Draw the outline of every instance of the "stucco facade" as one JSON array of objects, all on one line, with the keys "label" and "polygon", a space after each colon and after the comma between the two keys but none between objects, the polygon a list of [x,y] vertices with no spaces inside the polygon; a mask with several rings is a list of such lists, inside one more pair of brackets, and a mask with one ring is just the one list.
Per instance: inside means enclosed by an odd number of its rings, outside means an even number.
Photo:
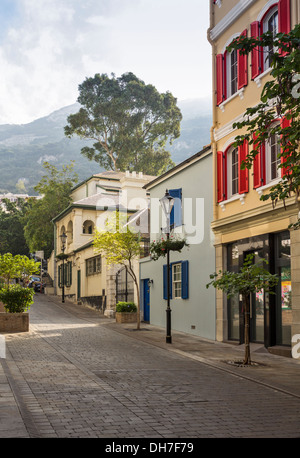
[{"label": "stucco facade", "polygon": [[[183,248],[181,252],[172,251],[170,255],[171,273],[171,329],[215,340],[215,292],[213,288],[207,289],[206,285],[209,281],[209,275],[215,270],[214,247],[213,234],[210,227],[212,219],[212,155],[210,147],[206,147],[202,151],[186,160],[160,177],[146,185],[146,189],[150,192],[150,213],[151,241],[160,239],[162,235],[161,227],[166,227],[159,201],[164,195],[167,188],[170,193],[180,190],[180,203],[180,213],[175,229],[171,231],[172,236],[180,238],[185,237],[190,246]],[[166,327],[166,313],[167,301],[164,292],[166,257],[154,261],[150,256],[140,261],[141,297],[141,307],[144,313],[144,318],[152,324]]]},{"label": "stucco facade", "polygon": [[[120,270],[120,266],[108,266],[104,257],[94,249],[93,244],[95,228],[99,229],[104,227],[105,221],[111,212],[118,210],[125,213],[130,217],[138,210],[148,206],[148,198],[147,193],[143,186],[155,177],[135,173],[109,172],[104,172],[91,177],[74,188],[72,194],[73,203],[53,220],[54,228],[55,249],[51,258],[50,269],[54,283],[54,293],[62,296],[62,284],[64,288],[64,295],[75,302],[81,302],[96,308],[107,316],[112,316],[115,310],[116,302],[116,273]],[[64,254],[68,256],[63,262],[61,258],[62,246],[60,237],[64,232],[67,236]],[[138,274],[138,260],[135,267]]]},{"label": "stucco facade", "polygon": [[[236,136],[244,133],[233,128],[233,123],[241,121],[247,108],[255,106],[259,101],[262,88],[271,77],[267,56],[263,50],[242,59],[227,52],[226,47],[237,37],[243,34],[249,36],[269,30],[286,32],[299,22],[300,14],[300,0],[250,0],[246,2],[241,0],[216,1],[210,3],[210,28],[208,32],[208,38],[212,46],[213,88],[213,124],[211,132],[214,174],[213,218],[212,227],[215,235],[216,263],[216,270],[234,269],[240,267],[247,252],[255,252],[259,259],[263,254],[270,262],[271,270],[279,275],[279,284],[276,294],[276,300],[263,294],[253,298],[252,319],[252,341],[263,342],[269,350],[290,355],[292,336],[300,333],[300,284],[299,257],[300,235],[299,231],[288,231],[289,224],[297,220],[298,206],[293,196],[287,200],[285,209],[282,202],[277,203],[275,210],[269,201],[262,202],[259,197],[281,179],[280,173],[270,167],[272,150],[271,141],[265,146],[264,159],[265,176],[258,176],[254,167],[248,172],[240,172],[241,157],[248,152],[232,147]],[[216,303],[216,335],[218,341],[231,340],[242,341],[242,314],[241,305],[238,298],[230,302],[221,292],[217,292]]]}]

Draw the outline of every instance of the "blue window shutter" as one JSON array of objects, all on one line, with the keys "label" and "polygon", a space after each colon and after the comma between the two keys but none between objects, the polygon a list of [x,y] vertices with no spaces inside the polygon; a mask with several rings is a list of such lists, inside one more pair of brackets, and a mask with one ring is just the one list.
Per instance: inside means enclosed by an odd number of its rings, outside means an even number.
[{"label": "blue window shutter", "polygon": [[[163,297],[166,301],[167,299],[167,265],[163,265]],[[170,300],[172,297],[172,269],[170,264]]]},{"label": "blue window shutter", "polygon": [[181,265],[182,285],[182,299],[188,299],[189,295],[189,279],[188,270],[189,262],[187,261],[182,261]]},{"label": "blue window shutter", "polygon": [[181,188],[179,189],[173,189],[169,190],[169,192],[170,196],[174,198],[175,200],[173,208],[171,212],[170,218],[170,222],[171,228],[181,226],[182,224],[182,205],[181,207],[182,199],[182,190]]}]

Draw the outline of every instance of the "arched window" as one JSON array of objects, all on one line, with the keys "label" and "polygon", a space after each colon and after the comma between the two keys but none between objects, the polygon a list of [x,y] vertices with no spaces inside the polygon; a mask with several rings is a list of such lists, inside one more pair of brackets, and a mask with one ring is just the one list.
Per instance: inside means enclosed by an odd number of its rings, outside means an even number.
[{"label": "arched window", "polygon": [[279,167],[281,160],[278,156],[280,153],[280,145],[279,136],[275,133],[270,135],[270,136],[266,142],[265,148],[266,150],[266,184],[281,177],[281,170]]},{"label": "arched window", "polygon": [[67,237],[68,244],[72,243],[73,241],[73,222],[71,221],[69,221],[67,227],[67,235],[68,239]]},{"label": "arched window", "polygon": [[92,221],[88,220],[86,220],[83,224],[83,234],[93,234],[94,230],[94,223]]},{"label": "arched window", "polygon": [[[273,36],[274,38],[278,31],[278,7],[276,6],[269,11],[265,17],[263,21],[263,33],[270,32]],[[270,67],[272,59],[272,56],[275,51],[273,45],[271,45],[263,49],[263,71],[267,70]]]},{"label": "arched window", "polygon": [[239,190],[239,165],[238,152],[238,148],[230,147],[227,153],[227,168],[228,172],[227,183],[227,198],[229,198],[236,194],[238,194]]},{"label": "arched window", "polygon": [[[268,31],[274,35],[278,33],[289,33],[291,29],[291,4],[290,0],[278,0],[277,2],[273,0],[269,0],[262,10],[258,17],[258,19],[250,24],[251,37],[257,39],[259,36]],[[270,68],[272,55],[275,51],[274,47],[263,48],[258,46],[251,51],[251,78],[254,80],[262,73]]]},{"label": "arched window", "polygon": [[226,55],[226,59],[227,87],[227,97],[229,97],[236,93],[238,89],[238,67],[237,50],[232,50],[231,52]]}]

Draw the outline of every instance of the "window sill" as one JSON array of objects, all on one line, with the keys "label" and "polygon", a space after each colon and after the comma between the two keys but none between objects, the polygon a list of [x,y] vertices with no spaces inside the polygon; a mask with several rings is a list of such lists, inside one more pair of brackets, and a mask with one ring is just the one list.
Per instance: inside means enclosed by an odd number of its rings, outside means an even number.
[{"label": "window sill", "polygon": [[226,204],[230,203],[234,201],[240,200],[242,206],[243,204],[244,206],[244,202],[245,196],[247,194],[243,193],[245,194],[237,194],[226,200],[219,203],[219,204],[222,209],[222,211],[225,211],[225,208]]},{"label": "window sill", "polygon": [[254,81],[256,84],[258,88],[260,88],[262,83],[262,81],[261,81],[264,76],[268,75],[271,71],[271,67],[269,67],[269,68],[255,78]]},{"label": "window sill", "polygon": [[219,105],[219,107],[223,113],[225,111],[225,107],[227,103],[228,103],[238,96],[239,96],[241,100],[244,98],[244,92],[245,88],[243,86],[243,88],[239,90],[228,98],[223,102]]},{"label": "window sill", "polygon": [[256,189],[256,191],[259,195],[260,197],[263,194],[264,190],[271,188],[273,186],[277,185],[281,180],[281,178],[278,178],[271,181],[265,185],[262,186]]}]

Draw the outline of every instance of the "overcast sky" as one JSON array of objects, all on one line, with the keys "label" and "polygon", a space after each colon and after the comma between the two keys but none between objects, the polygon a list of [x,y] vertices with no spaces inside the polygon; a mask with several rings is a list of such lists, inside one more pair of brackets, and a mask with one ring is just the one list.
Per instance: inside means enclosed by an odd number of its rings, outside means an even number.
[{"label": "overcast sky", "polygon": [[76,102],[78,95],[78,85],[86,78],[98,73],[113,73],[117,76],[130,71],[148,84],[152,84],[161,92],[169,91],[179,100],[193,99],[211,96],[211,49],[206,37],[209,24],[209,0],[0,0],[0,124],[11,123],[26,123],[49,114],[53,111]]}]

